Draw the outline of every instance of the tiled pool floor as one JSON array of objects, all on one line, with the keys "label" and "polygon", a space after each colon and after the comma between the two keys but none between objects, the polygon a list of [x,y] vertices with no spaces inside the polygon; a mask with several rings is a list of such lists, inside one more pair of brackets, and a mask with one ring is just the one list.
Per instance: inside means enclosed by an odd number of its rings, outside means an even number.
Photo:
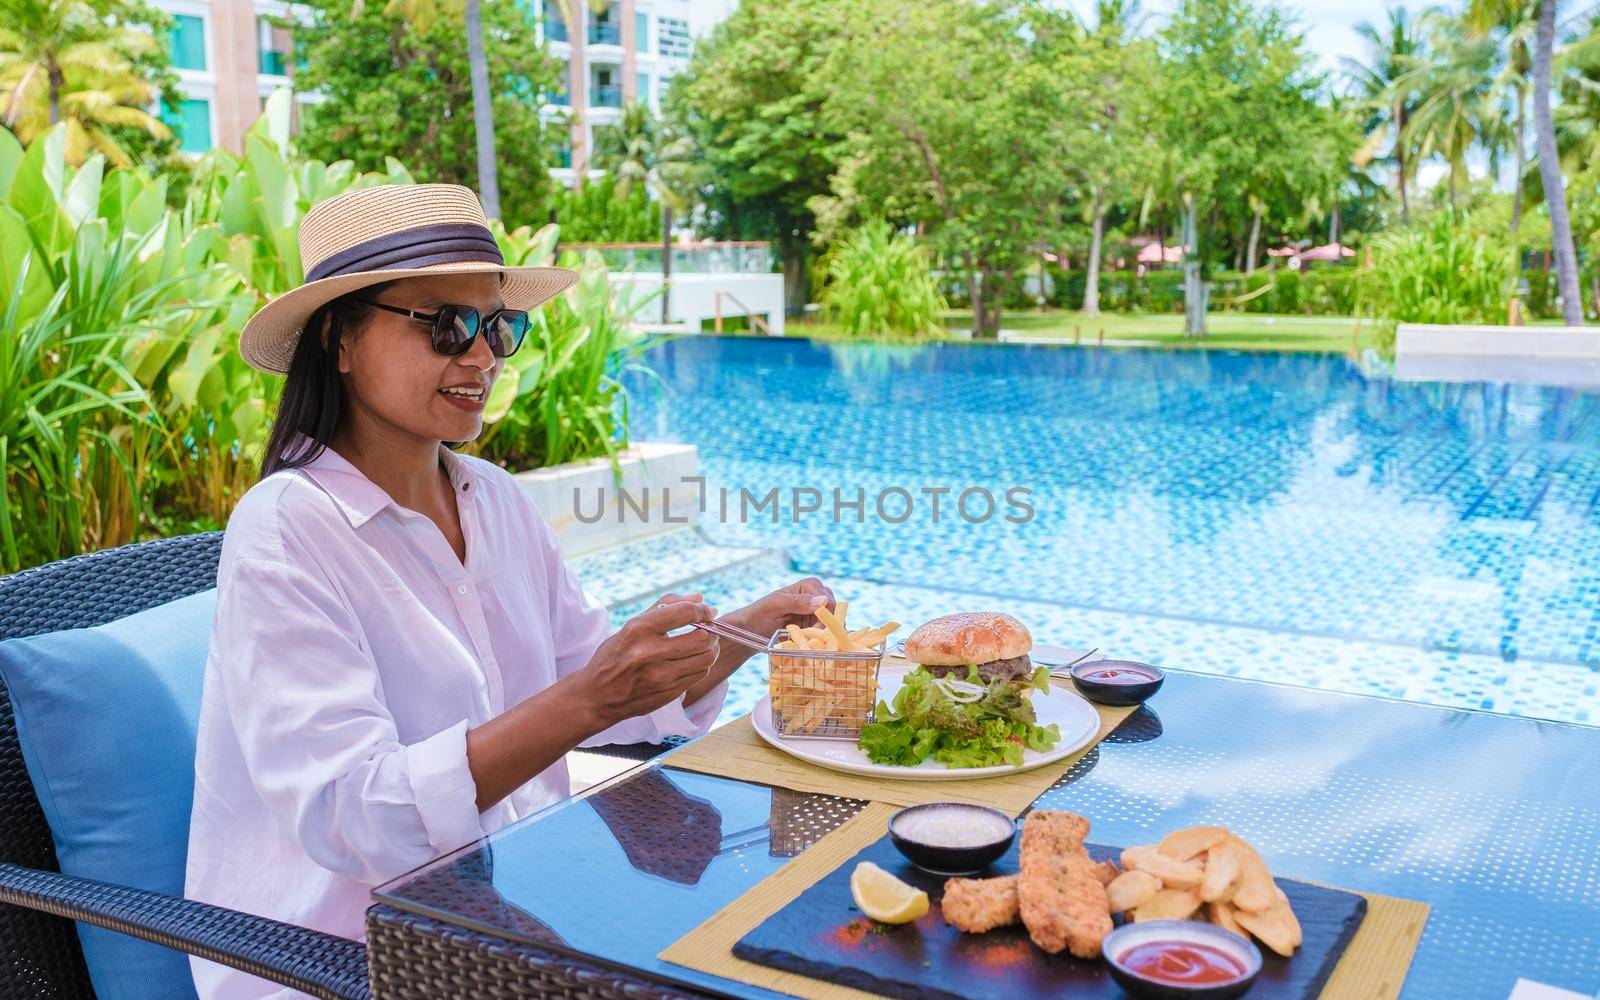
[{"label": "tiled pool floor", "polygon": [[[1076,648],[1098,647],[1109,655],[1143,660],[1166,667],[1569,722],[1600,724],[1600,676],[1589,667],[1546,663],[1533,667],[1479,654],[1430,650],[1398,643],[1356,640],[1134,612],[977,594],[967,591],[829,575],[828,584],[851,603],[850,619],[859,625],[897,619],[909,629],[929,617],[964,608],[1009,611],[1027,623],[1038,641]],[[740,606],[803,575],[783,552],[717,545],[691,529],[581,557],[573,561],[586,586],[610,605],[617,623],[645,609],[658,593],[671,589],[704,591],[707,600],[725,609]],[[756,658],[734,676],[723,718],[745,713],[765,691],[765,663]],[[698,575],[684,572],[685,567],[702,567]]]}]

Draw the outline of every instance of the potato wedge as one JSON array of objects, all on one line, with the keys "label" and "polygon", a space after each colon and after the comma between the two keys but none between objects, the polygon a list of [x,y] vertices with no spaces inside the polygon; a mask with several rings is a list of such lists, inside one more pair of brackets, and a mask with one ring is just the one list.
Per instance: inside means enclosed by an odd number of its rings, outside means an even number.
[{"label": "potato wedge", "polygon": [[1241,867],[1238,850],[1231,841],[1225,841],[1207,850],[1205,857],[1205,874],[1200,888],[1201,900],[1210,903],[1232,899],[1241,881]]},{"label": "potato wedge", "polygon": [[1209,826],[1201,826],[1176,830],[1166,835],[1157,847],[1160,853],[1180,861],[1188,861],[1220,844],[1230,836],[1229,831],[1221,827]]},{"label": "potato wedge", "polygon": [[1162,889],[1162,882],[1155,876],[1144,871],[1130,870],[1122,873],[1106,887],[1107,894],[1110,904],[1110,912],[1116,913],[1134,909],[1146,903]]},{"label": "potato wedge", "polygon": [[1168,888],[1158,892],[1147,901],[1131,911],[1133,920],[1137,922],[1149,920],[1184,920],[1193,915],[1200,905],[1198,893],[1192,889],[1187,890]]},{"label": "potato wedge", "polygon": [[1237,920],[1235,915],[1236,911],[1228,902],[1214,902],[1206,904],[1207,919],[1214,924],[1248,939],[1250,935]]},{"label": "potato wedge", "polygon": [[1234,910],[1234,916],[1238,923],[1274,952],[1285,957],[1291,957],[1301,942],[1301,929],[1291,907],[1286,900],[1274,900],[1274,905],[1265,911],[1257,913],[1244,910]]},{"label": "potato wedge", "polygon": [[1276,901],[1278,891],[1269,870],[1253,847],[1240,838],[1233,837],[1230,842],[1238,859],[1240,871],[1238,888],[1230,901],[1236,909],[1256,913],[1261,913],[1271,908]]},{"label": "potato wedge", "polygon": [[1127,848],[1122,852],[1121,859],[1124,868],[1147,872],[1159,878],[1167,888],[1187,890],[1198,890],[1204,878],[1204,869],[1197,863],[1190,861],[1180,861],[1162,853],[1153,845],[1141,845]]}]

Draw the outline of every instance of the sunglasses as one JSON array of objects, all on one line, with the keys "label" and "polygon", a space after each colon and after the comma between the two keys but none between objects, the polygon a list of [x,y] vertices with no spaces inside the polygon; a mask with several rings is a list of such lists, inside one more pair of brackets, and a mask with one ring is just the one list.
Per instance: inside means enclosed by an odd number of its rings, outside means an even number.
[{"label": "sunglasses", "polygon": [[420,312],[369,300],[359,300],[370,306],[414,319],[429,326],[433,350],[442,356],[457,357],[469,350],[476,337],[482,333],[492,354],[499,358],[509,357],[518,350],[530,327],[529,313],[521,310],[501,309],[484,316],[475,307],[460,305],[446,305],[433,313]]}]

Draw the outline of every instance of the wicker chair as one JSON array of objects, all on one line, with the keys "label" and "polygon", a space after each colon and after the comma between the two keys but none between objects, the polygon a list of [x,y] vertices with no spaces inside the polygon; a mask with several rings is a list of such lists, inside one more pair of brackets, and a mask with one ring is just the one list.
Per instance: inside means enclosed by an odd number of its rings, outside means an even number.
[{"label": "wicker chair", "polygon": [[[8,690],[0,680],[0,997],[47,999],[94,996],[73,921],[81,921],[194,954],[324,998],[365,998],[370,995],[366,949],[360,942],[190,900],[60,874],[51,834],[24,765]],[[72,558],[0,578],[0,640],[102,624],[214,586],[222,538],[217,532],[140,543]],[[597,752],[642,760],[664,751],[665,746],[596,747]]]}]

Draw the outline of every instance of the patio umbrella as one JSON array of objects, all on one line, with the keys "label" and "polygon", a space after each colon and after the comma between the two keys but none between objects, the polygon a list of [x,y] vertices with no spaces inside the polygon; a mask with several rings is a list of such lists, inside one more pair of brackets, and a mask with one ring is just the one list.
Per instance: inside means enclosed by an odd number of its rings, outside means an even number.
[{"label": "patio umbrella", "polygon": [[1181,262],[1183,255],[1183,248],[1179,246],[1171,246],[1163,247],[1156,243],[1150,243],[1141,248],[1138,253],[1136,259],[1140,263],[1172,263]]},{"label": "patio umbrella", "polygon": [[1312,248],[1299,255],[1301,261],[1318,262],[1338,261],[1343,258],[1355,257],[1355,251],[1349,247],[1334,243],[1330,243]]}]

